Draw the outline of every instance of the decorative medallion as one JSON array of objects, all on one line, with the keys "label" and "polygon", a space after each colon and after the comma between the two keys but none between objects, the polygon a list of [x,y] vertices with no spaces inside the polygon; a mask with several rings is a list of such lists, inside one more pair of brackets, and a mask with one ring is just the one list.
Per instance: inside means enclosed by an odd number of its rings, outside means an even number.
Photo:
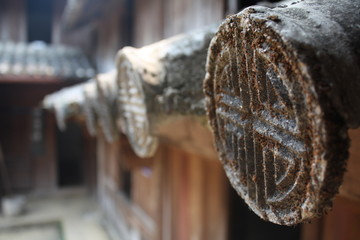
[{"label": "decorative medallion", "polygon": [[[340,182],[345,163],[337,163],[328,148],[338,140],[341,146],[336,146],[339,158],[344,159],[346,155],[346,130],[341,124],[331,123],[331,119],[323,119],[326,114],[319,102],[310,78],[294,54],[294,50],[283,41],[278,34],[266,25],[266,21],[252,16],[254,9],[250,9],[229,18],[223,23],[210,46],[207,65],[207,73],[204,86],[209,120],[214,134],[216,146],[230,182],[254,212],[264,219],[280,224],[292,225],[319,215],[328,208]],[[329,172],[337,179],[336,185],[328,187],[332,181]]]}]

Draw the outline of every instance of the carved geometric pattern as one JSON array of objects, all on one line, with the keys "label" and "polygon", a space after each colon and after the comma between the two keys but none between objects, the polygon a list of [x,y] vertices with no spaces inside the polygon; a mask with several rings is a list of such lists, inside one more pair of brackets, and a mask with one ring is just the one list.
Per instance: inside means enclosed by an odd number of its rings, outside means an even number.
[{"label": "carved geometric pattern", "polygon": [[[287,202],[293,191],[304,191],[304,186],[296,186],[300,173],[304,172],[303,162],[308,157],[309,147],[305,143],[305,137],[299,133],[299,124],[289,94],[278,75],[269,63],[268,63],[255,52],[246,55],[246,69],[235,67],[241,65],[235,56],[231,56],[232,52],[225,51],[221,53],[224,62],[229,64],[221,71],[216,71],[215,79],[222,81],[221,88],[216,92],[217,104],[216,112],[217,118],[217,128],[221,137],[222,148],[230,150],[225,152],[227,161],[235,171],[236,177],[242,181],[240,185],[242,189],[248,196],[261,210],[271,211],[271,204],[279,205],[281,201]],[[252,71],[257,74],[248,74]]]},{"label": "carved geometric pattern", "polygon": [[263,41],[256,42],[256,37],[245,30],[235,27],[231,30],[222,28],[211,44],[207,64],[207,74],[204,85],[209,121],[214,133],[215,143],[227,175],[232,185],[244,199],[253,211],[263,218],[279,224],[291,225],[306,219],[304,208],[316,211],[307,203],[313,197],[308,189],[312,179],[310,175],[315,143],[310,142],[313,134],[310,130],[313,126],[307,114],[309,108],[306,104],[306,94],[296,74],[289,73],[286,69],[292,68],[287,60],[279,60],[281,55],[286,55],[280,45],[271,46]]}]

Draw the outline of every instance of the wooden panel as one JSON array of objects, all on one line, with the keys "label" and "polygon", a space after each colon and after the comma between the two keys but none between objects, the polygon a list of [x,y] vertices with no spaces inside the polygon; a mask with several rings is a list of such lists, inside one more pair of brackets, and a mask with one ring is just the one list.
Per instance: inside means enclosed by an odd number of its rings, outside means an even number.
[{"label": "wooden panel", "polygon": [[350,148],[349,153],[350,154],[347,166],[347,171],[344,176],[344,181],[340,189],[340,195],[360,202],[360,146],[360,128],[355,130],[349,130],[349,136],[351,140],[351,144]]},{"label": "wooden panel", "polygon": [[5,107],[16,106],[27,107],[40,106],[41,102],[46,94],[49,94],[58,90],[62,87],[68,86],[75,83],[71,81],[64,81],[60,82],[56,82],[44,84],[26,83],[21,84],[5,83],[0,84],[0,107]]},{"label": "wooden panel", "polygon": [[[148,162],[144,165],[136,163],[138,159],[140,162],[153,161],[150,159],[143,160],[135,156],[126,140],[122,136],[119,140],[112,143],[107,143],[103,135],[100,133],[97,141],[98,167],[98,183],[99,195],[102,207],[106,210],[108,217],[112,218],[118,229],[125,235],[132,231],[143,236],[143,239],[150,240],[158,240],[160,233],[160,226],[161,216],[160,212],[161,204],[160,200],[161,182],[161,162],[164,159],[157,154],[157,161],[152,167]],[[120,167],[125,167],[130,169],[132,178],[131,185],[131,197],[127,196],[121,190],[122,183],[120,173]],[[131,164],[130,160],[136,162]]]},{"label": "wooden panel", "polygon": [[26,35],[26,13],[25,9],[26,5],[26,0],[1,0],[0,3],[1,4],[0,11],[0,41],[7,41],[22,42],[26,41],[27,36]]},{"label": "wooden panel", "polygon": [[44,136],[43,147],[45,151],[40,154],[32,154],[32,158],[34,173],[34,189],[38,192],[47,192],[52,191],[57,188],[56,155],[56,142],[55,138],[56,134],[56,125],[54,115],[48,112],[44,112],[43,124],[44,130]]},{"label": "wooden panel", "polygon": [[[108,144],[107,145],[107,158],[105,159],[106,163],[106,173],[109,178],[110,179],[116,183],[119,181],[119,165],[121,156],[120,156],[119,152],[119,148],[118,146],[119,142],[115,141],[114,143]],[[117,189],[113,189],[115,190],[118,190],[118,185],[116,185]]]},{"label": "wooden panel", "polygon": [[224,12],[225,8],[225,0],[218,1],[220,0],[170,0],[165,2],[164,17],[164,38],[165,38],[184,32],[208,25],[216,23],[220,24],[221,21],[225,16]]},{"label": "wooden panel", "polygon": [[9,173],[11,186],[15,190],[30,190],[32,186],[32,163],[29,152],[30,148],[29,144],[30,138],[30,109],[24,108],[14,108],[0,111],[0,141],[3,148],[4,157]]},{"label": "wooden panel", "polygon": [[168,37],[201,27],[216,23],[220,24],[221,20],[225,17],[224,11],[225,7],[225,1],[223,0],[172,0],[153,0],[149,1],[143,0],[137,0],[135,8],[134,30],[135,28],[134,46],[140,47]]},{"label": "wooden panel", "polygon": [[172,220],[172,228],[171,239],[202,239],[215,240],[226,239],[227,225],[227,197],[226,178],[219,162],[208,160],[198,156],[185,153],[182,151],[172,147],[167,147],[167,161],[171,162],[169,172],[170,191],[172,208],[171,212]]},{"label": "wooden panel", "polygon": [[53,84],[0,84],[0,142],[2,143],[6,162],[7,162],[13,186],[16,189],[25,191],[34,190],[42,192],[53,190],[56,186],[55,139],[55,124],[52,116],[46,115],[43,122],[44,132],[43,130],[45,140],[42,153],[33,153],[31,146],[31,128],[32,122],[31,115],[34,108],[38,106],[45,95],[60,88],[61,85],[69,84],[57,82]]},{"label": "wooden panel", "polygon": [[95,138],[91,136],[90,135],[85,127],[85,124],[82,124],[83,128],[84,151],[84,156],[83,154],[84,161],[85,167],[84,165],[85,177],[85,184],[91,193],[94,193],[96,189],[97,185],[97,170],[98,172],[97,164],[96,143],[97,142]]},{"label": "wooden panel", "polygon": [[337,239],[346,240],[358,240],[360,236],[360,207],[359,203],[340,197],[338,197],[335,201],[334,205],[334,209],[325,217],[323,231],[323,236],[324,234],[323,240],[339,240]]},{"label": "wooden panel", "polygon": [[227,239],[228,221],[227,223],[229,209],[227,204],[228,200],[228,189],[229,185],[220,161],[206,161],[204,169],[205,173],[205,183],[204,181],[206,195],[205,196],[205,204],[204,209],[205,213],[204,220],[205,226],[204,239],[214,240],[221,239]]},{"label": "wooden panel", "polygon": [[304,240],[318,240],[322,239],[323,231],[322,233],[323,227],[323,218],[319,218],[321,219],[316,219],[312,221],[310,222],[312,223],[306,223],[302,224],[301,231],[301,239]]},{"label": "wooden panel", "polygon": [[150,216],[154,219],[157,219],[159,215],[159,202],[160,180],[160,161],[155,161],[154,166],[150,167],[145,167],[133,170],[133,199],[134,203],[140,207]]},{"label": "wooden panel", "polygon": [[204,158],[213,160],[218,161],[218,156],[215,150],[214,146],[213,137],[210,130],[205,123],[200,122],[198,119],[187,117],[181,118],[179,117],[175,120],[173,119],[164,123],[159,130],[159,135],[164,136],[160,139],[163,143],[170,144],[188,153],[197,155]]},{"label": "wooden panel", "polygon": [[136,166],[132,171],[132,198],[127,200],[116,186],[120,183],[111,172],[115,167],[114,161],[122,162],[127,156],[118,153],[116,145],[106,143],[102,137],[98,141],[99,167],[100,165],[99,188],[103,201],[102,206],[107,209],[111,201],[116,205],[116,210],[119,214],[116,218],[126,222],[130,229],[148,240],[163,239],[171,240],[182,239],[202,239],[217,240],[226,239],[227,223],[227,181],[219,161],[213,161],[183,152],[184,151],[163,144],[153,159],[154,163],[151,167]]},{"label": "wooden panel", "polygon": [[135,1],[134,28],[134,41],[133,45],[136,47],[141,47],[148,44],[161,40],[163,37],[163,4],[164,0],[137,0]]},{"label": "wooden panel", "polygon": [[52,30],[52,34],[51,38],[52,40],[52,44],[61,44],[62,38],[62,28],[61,19],[64,9],[66,2],[67,1],[59,0],[53,0],[53,9]]},{"label": "wooden panel", "polygon": [[124,9],[120,8],[118,3],[112,9],[112,11],[107,13],[102,19],[98,26],[97,37],[96,64],[98,72],[106,72],[111,70],[115,68],[115,59],[117,52],[120,48],[121,41],[120,40],[120,33],[121,27],[125,27],[128,25],[120,20],[123,13]]}]

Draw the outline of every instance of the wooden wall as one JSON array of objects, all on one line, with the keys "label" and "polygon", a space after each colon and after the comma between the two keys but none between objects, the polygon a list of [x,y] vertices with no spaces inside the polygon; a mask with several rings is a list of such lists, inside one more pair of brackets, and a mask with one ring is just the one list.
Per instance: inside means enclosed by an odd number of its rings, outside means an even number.
[{"label": "wooden wall", "polygon": [[32,115],[33,111],[38,105],[45,94],[54,91],[60,87],[56,85],[49,85],[9,84],[0,84],[0,140],[3,150],[6,163],[8,167],[11,182],[13,186],[14,190],[25,191],[36,189],[40,191],[48,191],[53,189],[56,184],[56,176],[54,143],[55,133],[55,122],[52,115],[44,113],[43,120],[44,145],[43,147],[44,151],[40,153],[33,151],[31,143],[32,123]]},{"label": "wooden wall", "polygon": [[0,41],[7,41],[24,42],[27,40],[26,31],[26,0],[0,0]]},{"label": "wooden wall", "polygon": [[[205,154],[196,154],[196,150],[174,144],[175,137],[170,137],[169,146],[162,141],[155,157],[144,162],[133,154],[124,136],[114,143],[106,143],[103,137],[98,138],[97,152],[99,166],[98,179],[98,193],[101,204],[110,218],[112,223],[126,239],[138,239],[151,240],[155,239],[188,240],[193,240],[250,239],[297,239],[300,232],[300,239],[307,240],[359,239],[360,213],[358,177],[358,157],[356,144],[360,143],[360,139],[356,134],[350,133],[353,140],[349,172],[345,177],[345,184],[335,202],[333,211],[324,217],[302,225],[297,228],[289,227],[282,227],[272,224],[259,224],[257,215],[249,211],[232,219],[230,215],[235,209],[234,204],[243,204],[241,197],[233,197],[229,204],[229,185],[222,168],[213,149]],[[114,31],[100,30],[105,34],[99,44],[97,49],[105,49],[106,42],[113,38],[108,36],[114,34],[117,28],[132,35],[125,40],[123,36],[119,36],[119,48],[129,44],[138,48],[165,38],[210,24],[219,24],[228,11],[234,12],[240,1],[198,0],[135,0],[132,5],[133,17],[126,27],[121,24],[113,27]],[[129,197],[124,194],[122,174],[120,170],[123,164],[128,165],[135,164],[130,169],[131,182],[132,190]],[[228,219],[233,220],[239,218],[239,224],[255,223],[245,230],[248,234],[240,233],[230,236],[237,223],[230,224]],[[199,134],[203,134],[204,130],[198,130]]]},{"label": "wooden wall", "polygon": [[347,171],[344,176],[344,181],[340,189],[340,193],[335,198],[332,210],[325,216],[308,224],[304,224],[303,235],[303,239],[316,240],[333,240],[337,239],[346,240],[355,240],[360,239],[360,184],[360,129],[355,130],[350,130],[349,135],[351,140],[350,155],[347,166]]},{"label": "wooden wall", "polygon": [[[57,143],[56,139],[57,133],[55,118],[53,113],[41,109],[40,103],[45,95],[60,89],[60,88],[71,84],[71,82],[56,82],[52,83],[0,83],[0,142],[9,174],[12,189],[16,192],[22,193],[27,192],[46,194],[50,193],[58,189],[57,162]],[[88,136],[83,128],[84,138],[84,144],[86,151],[84,151],[84,169],[85,181],[84,185],[89,189],[94,190],[96,183],[95,170],[96,172],[95,147],[95,139]],[[34,120],[33,115],[36,110],[41,110],[41,142],[33,142],[34,126]],[[0,183],[0,193],[3,189]]]},{"label": "wooden wall", "polygon": [[185,32],[209,25],[214,24],[220,24],[222,19],[225,17],[225,10],[226,0],[150,0],[135,0],[134,27],[134,40],[133,45],[139,47]]},{"label": "wooden wall", "polygon": [[[98,138],[99,184],[99,199],[107,214],[125,239],[157,240],[162,239],[171,240],[200,239],[215,240],[226,239],[227,229],[227,181],[220,163],[212,158],[201,156],[173,145],[160,144],[157,154],[152,159],[141,159],[135,156],[123,135],[117,142],[110,144],[105,142],[103,137]],[[134,26],[126,32],[134,34],[130,37],[132,46],[140,47],[180,33],[218,22],[224,17],[223,11],[224,1],[206,1],[156,0],[135,0],[133,4],[133,17],[129,26]],[[126,165],[130,171],[131,185],[130,197],[122,187],[124,179],[124,171],[120,170]],[[99,45],[98,49],[102,49],[106,42],[104,37],[103,43]],[[122,44],[126,45],[126,40],[120,40]],[[104,35],[109,38],[109,34]]]},{"label": "wooden wall", "polygon": [[[186,153],[173,146],[161,145],[160,149],[154,157],[149,159],[141,159],[135,156],[124,136],[119,140],[109,145],[101,135],[98,140],[99,173],[98,196],[105,211],[124,239],[141,239],[148,240],[169,239],[173,240],[182,239],[199,239],[217,240],[226,239],[227,229],[227,184],[225,176],[219,162],[206,159],[202,157]],[[121,168],[126,164],[131,173],[131,191],[129,196],[125,194],[122,185],[123,178]]]}]

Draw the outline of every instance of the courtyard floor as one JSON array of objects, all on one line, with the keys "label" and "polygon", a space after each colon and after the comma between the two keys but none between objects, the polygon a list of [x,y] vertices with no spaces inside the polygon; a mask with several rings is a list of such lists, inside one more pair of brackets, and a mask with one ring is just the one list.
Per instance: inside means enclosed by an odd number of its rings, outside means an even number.
[{"label": "courtyard floor", "polygon": [[8,217],[0,216],[0,240],[90,240],[116,240],[110,239],[103,225],[103,218],[100,210],[95,201],[83,190],[79,189],[73,190],[64,190],[52,196],[43,197],[37,196],[31,196],[27,197],[26,212],[20,216]]}]

